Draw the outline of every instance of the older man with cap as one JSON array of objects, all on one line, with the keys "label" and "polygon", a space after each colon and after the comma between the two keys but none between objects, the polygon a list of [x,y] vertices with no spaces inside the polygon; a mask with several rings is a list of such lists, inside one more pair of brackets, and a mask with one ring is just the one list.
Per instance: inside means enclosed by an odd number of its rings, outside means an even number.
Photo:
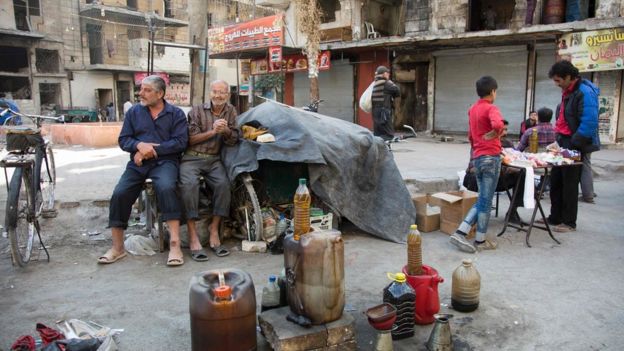
[{"label": "older man with cap", "polygon": [[167,222],[170,234],[170,249],[167,266],[178,266],[184,263],[179,236],[180,219],[182,214],[180,203],[177,196],[177,184],[179,164],[182,152],[186,149],[188,141],[188,125],[183,111],[164,100],[166,84],[160,76],[152,75],[143,79],[139,94],[141,104],[134,105],[126,114],[118,140],[121,149],[130,153],[130,160],[113,192],[109,207],[109,225],[112,231],[112,248],[97,259],[99,264],[110,264],[126,256],[123,234],[127,227],[132,207],[138,197],[147,178],[151,178],[157,195],[158,204],[163,220]]},{"label": "older man with cap", "polygon": [[386,141],[394,140],[394,133],[392,113],[393,99],[400,96],[400,90],[390,79],[390,70],[384,66],[380,66],[376,68],[375,79],[372,94],[372,109],[374,130],[374,135],[380,137]]}]

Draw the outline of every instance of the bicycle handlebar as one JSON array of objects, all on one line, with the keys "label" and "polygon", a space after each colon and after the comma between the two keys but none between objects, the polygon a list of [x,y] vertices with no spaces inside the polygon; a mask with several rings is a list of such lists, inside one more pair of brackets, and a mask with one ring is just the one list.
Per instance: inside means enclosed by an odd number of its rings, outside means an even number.
[{"label": "bicycle handlebar", "polygon": [[[65,117],[66,116],[62,115],[59,117],[48,116],[38,115],[30,115],[15,111],[9,108],[6,108],[0,112],[0,116],[4,116],[8,113],[12,113],[12,114],[31,119],[39,128],[40,124],[40,120],[53,120],[58,122],[65,123]],[[11,118],[11,117],[6,120],[5,119],[4,126]]]}]

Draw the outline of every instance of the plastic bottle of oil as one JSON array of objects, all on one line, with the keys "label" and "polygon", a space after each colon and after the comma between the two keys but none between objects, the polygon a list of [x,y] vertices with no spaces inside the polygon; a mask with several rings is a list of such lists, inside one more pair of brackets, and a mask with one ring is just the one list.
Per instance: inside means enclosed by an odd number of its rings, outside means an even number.
[{"label": "plastic bottle of oil", "polygon": [[452,277],[452,290],[451,303],[453,308],[458,311],[465,312],[470,312],[476,310],[479,304],[480,281],[480,275],[470,259],[464,259],[461,265],[454,270]]},{"label": "plastic bottle of oil", "polygon": [[269,278],[268,285],[263,288],[261,304],[261,312],[272,309],[280,307],[280,288],[277,281],[277,277],[274,275],[270,275]]},{"label": "plastic bottle of oil", "polygon": [[306,179],[304,178],[299,179],[299,184],[294,197],[294,240],[298,241],[301,235],[308,233],[310,230],[310,208],[311,198],[310,193],[306,185]]},{"label": "plastic bottle of oil", "polygon": [[388,277],[394,281],[383,290],[383,301],[391,304],[397,309],[397,317],[392,329],[392,339],[395,340],[413,336],[414,334],[414,326],[415,300],[416,296],[414,291],[406,281],[405,274],[401,273],[392,274],[388,272]]},{"label": "plastic bottle of oil", "polygon": [[529,152],[532,153],[537,153],[538,151],[539,144],[538,143],[538,134],[537,129],[538,128],[534,127],[530,136],[529,145]]},{"label": "plastic bottle of oil", "polygon": [[412,224],[407,239],[407,254],[408,262],[407,266],[409,275],[422,275],[422,239],[420,233],[417,228],[417,225]]}]

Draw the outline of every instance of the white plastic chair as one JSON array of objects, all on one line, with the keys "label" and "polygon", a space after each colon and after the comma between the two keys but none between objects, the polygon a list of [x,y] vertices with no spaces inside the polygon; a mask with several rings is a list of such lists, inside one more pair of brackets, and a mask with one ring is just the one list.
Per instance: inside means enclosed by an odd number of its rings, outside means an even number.
[{"label": "white plastic chair", "polygon": [[364,21],[367,32],[367,39],[373,39],[378,38],[381,36],[380,33],[375,31],[374,28],[373,24],[369,22],[365,22]]}]

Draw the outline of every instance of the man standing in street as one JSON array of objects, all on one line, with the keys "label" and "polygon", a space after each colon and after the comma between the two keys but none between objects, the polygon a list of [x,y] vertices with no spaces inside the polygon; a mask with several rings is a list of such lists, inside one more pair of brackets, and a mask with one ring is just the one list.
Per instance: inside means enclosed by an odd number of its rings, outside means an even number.
[{"label": "man standing in street", "polygon": [[390,80],[390,70],[384,66],[380,66],[376,69],[375,76],[375,80],[372,93],[372,110],[374,130],[374,135],[380,137],[386,141],[394,140],[394,130],[393,125],[392,110],[394,98],[400,96],[399,88]]},{"label": "man standing in street", "polygon": [[[497,83],[495,79],[489,76],[485,76],[476,81],[476,87],[477,93],[480,98],[469,110],[469,128],[468,137],[471,144],[473,161],[478,185],[478,200],[469,211],[455,233],[451,235],[450,242],[462,251],[472,253],[478,250],[491,250],[496,248],[496,242],[485,239],[492,206],[492,201],[497,185],[501,167],[501,159],[500,155],[502,150],[500,138],[504,130],[503,119],[498,107],[494,105],[497,93]],[[474,245],[468,241],[466,237],[475,223],[477,224],[477,231]]]},{"label": "man standing in street", "polygon": [[107,121],[110,122],[115,122],[116,120],[116,113],[115,108],[113,102],[110,102],[107,106]]},{"label": "man standing in street", "polygon": [[123,109],[124,117],[133,105],[129,98],[125,103],[124,102]]},{"label": "man standing in street", "polygon": [[158,76],[152,75],[143,79],[139,95],[141,102],[129,110],[124,121],[118,140],[120,147],[125,151],[130,153],[130,159],[111,197],[109,211],[109,225],[112,229],[112,248],[98,258],[98,263],[105,264],[113,263],[126,256],[123,234],[127,227],[132,207],[139,195],[147,178],[151,178],[155,189],[162,220],[166,221],[170,232],[170,250],[167,262],[167,266],[178,266],[184,263],[180,243],[179,233],[181,209],[177,195],[177,181],[180,156],[187,146],[188,140],[188,127],[184,112],[179,108],[167,103],[164,99],[166,84],[164,80]]},{"label": "man standing in street", "polygon": [[[555,129],[557,143],[563,148],[580,150],[583,161],[589,160],[590,153],[599,150],[600,144],[598,133],[598,102],[599,88],[589,81],[580,77],[578,69],[569,62],[563,60],[554,64],[549,71],[548,75],[562,91],[562,102],[557,106]],[[576,230],[576,224],[578,208],[578,189],[583,169],[576,166],[568,167],[554,167],[552,171],[550,195],[551,201],[551,213],[547,220],[550,224],[554,225],[553,230],[559,232],[568,232]],[[586,168],[585,161],[582,168]]]},{"label": "man standing in street", "polygon": [[221,148],[223,144],[230,145],[236,144],[239,138],[240,132],[236,127],[236,119],[237,113],[235,107],[229,103],[230,93],[228,82],[217,80],[210,83],[210,101],[206,104],[193,107],[188,116],[189,122],[189,146],[183,157],[180,172],[180,185],[187,223],[191,256],[196,261],[206,261],[208,257],[203,250],[197,233],[196,222],[199,218],[199,177],[203,176],[212,193],[213,216],[209,228],[210,235],[209,242],[210,247],[217,256],[226,256],[230,252],[221,244],[219,234],[219,227],[222,217],[229,216],[230,198],[230,183],[220,157]]}]

